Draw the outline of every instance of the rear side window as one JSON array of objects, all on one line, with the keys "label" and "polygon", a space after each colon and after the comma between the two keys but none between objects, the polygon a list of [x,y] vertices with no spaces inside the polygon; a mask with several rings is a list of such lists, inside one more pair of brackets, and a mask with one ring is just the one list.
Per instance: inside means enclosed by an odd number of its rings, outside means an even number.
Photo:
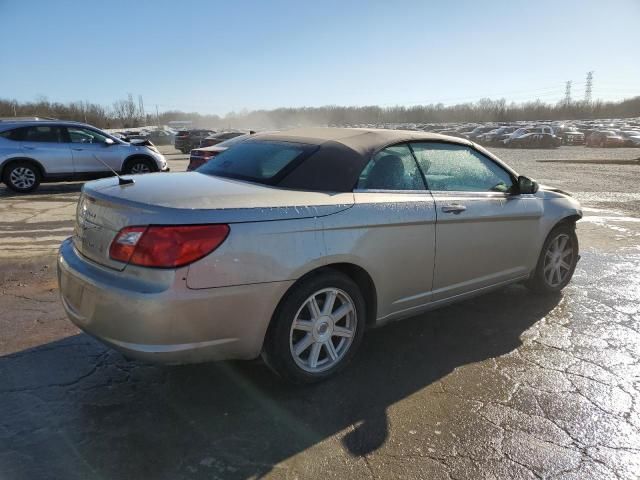
[{"label": "rear side window", "polygon": [[45,142],[58,143],[62,141],[62,130],[60,127],[50,126],[34,126],[32,127],[28,127],[25,134],[24,141],[37,142]]},{"label": "rear side window", "polygon": [[225,151],[196,170],[201,173],[223,177],[250,181],[267,184],[274,184],[300,162],[317,150],[318,146],[291,142],[251,142],[247,141]]},{"label": "rear side window", "polygon": [[60,127],[44,125],[42,126],[33,126],[16,128],[7,132],[2,132],[0,135],[11,140],[17,141],[40,142],[44,142],[57,143],[62,142],[62,130]]},{"label": "rear side window", "polygon": [[18,131],[23,129],[10,129],[12,130],[8,130],[1,132],[0,133],[0,138],[4,138],[10,140],[16,141],[20,140],[19,136],[20,132]]}]

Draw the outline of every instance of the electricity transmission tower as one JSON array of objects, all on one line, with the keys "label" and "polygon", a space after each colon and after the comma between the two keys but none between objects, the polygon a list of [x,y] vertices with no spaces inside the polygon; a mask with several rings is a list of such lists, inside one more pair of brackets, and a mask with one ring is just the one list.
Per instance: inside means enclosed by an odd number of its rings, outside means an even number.
[{"label": "electricity transmission tower", "polygon": [[587,73],[586,80],[585,95],[584,100],[586,104],[590,104],[592,100],[593,75],[594,71],[590,71]]},{"label": "electricity transmission tower", "polygon": [[141,117],[143,125],[146,121],[146,117],[142,95],[139,95],[138,99],[139,105],[139,113]]},{"label": "electricity transmission tower", "polygon": [[564,102],[567,107],[571,104],[571,93],[572,81],[570,80],[566,82],[565,91],[565,97]]}]

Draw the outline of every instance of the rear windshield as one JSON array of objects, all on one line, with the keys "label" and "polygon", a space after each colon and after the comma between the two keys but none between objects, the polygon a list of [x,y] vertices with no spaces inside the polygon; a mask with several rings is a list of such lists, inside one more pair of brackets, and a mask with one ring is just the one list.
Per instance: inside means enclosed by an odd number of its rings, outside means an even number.
[{"label": "rear windshield", "polygon": [[317,150],[319,146],[292,142],[272,141],[245,141],[223,152],[207,163],[195,170],[201,173],[222,177],[243,180],[271,185],[275,184],[290,172],[301,162]]}]

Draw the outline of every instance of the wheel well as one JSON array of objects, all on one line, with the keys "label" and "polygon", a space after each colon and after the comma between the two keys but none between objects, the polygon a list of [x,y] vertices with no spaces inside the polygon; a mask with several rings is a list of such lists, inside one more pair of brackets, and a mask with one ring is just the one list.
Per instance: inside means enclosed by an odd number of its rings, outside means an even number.
[{"label": "wheel well", "polygon": [[582,218],[582,216],[577,214],[575,214],[563,218],[556,223],[553,228],[554,228],[560,225],[565,224],[573,225],[575,227],[576,222]]},{"label": "wheel well", "polygon": [[147,155],[141,154],[135,154],[127,157],[122,166],[122,171],[126,170],[131,163],[136,160],[143,159],[150,163],[150,165],[153,171],[157,171],[157,167],[156,163],[153,158]]},{"label": "wheel well", "polygon": [[298,282],[309,275],[313,275],[328,269],[333,269],[345,275],[355,282],[360,289],[365,301],[367,315],[366,322],[367,327],[373,326],[377,317],[377,294],[374,282],[366,270],[354,264],[348,263],[334,263],[319,268],[308,273],[298,280]]},{"label": "wheel well", "polygon": [[33,164],[39,171],[41,177],[44,177],[46,173],[42,165],[37,161],[33,159],[29,158],[12,158],[7,160],[4,164],[0,166],[0,179],[2,179],[4,174],[5,168],[14,163],[19,162],[28,162]]}]

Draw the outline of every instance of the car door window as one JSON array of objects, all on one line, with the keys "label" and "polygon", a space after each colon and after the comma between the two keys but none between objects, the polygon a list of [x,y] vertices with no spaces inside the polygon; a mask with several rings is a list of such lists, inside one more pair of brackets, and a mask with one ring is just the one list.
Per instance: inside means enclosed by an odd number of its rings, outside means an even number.
[{"label": "car door window", "polygon": [[508,192],[513,185],[513,178],[509,173],[493,161],[471,148],[463,145],[446,144],[426,142],[422,143],[415,142],[410,145],[425,176],[428,188],[435,191],[503,192]]},{"label": "car door window", "polygon": [[76,127],[68,127],[68,132],[71,143],[104,143],[107,137],[101,134],[94,130]]},{"label": "car door window", "polygon": [[28,142],[37,142],[58,143],[62,142],[62,135],[61,128],[59,127],[45,125],[43,126],[35,126],[25,127],[21,133],[20,131],[21,140]]},{"label": "car door window", "polygon": [[365,167],[361,174],[357,185],[357,189],[379,190],[424,190],[426,187],[411,151],[407,145],[403,144],[385,148],[376,154]]}]

